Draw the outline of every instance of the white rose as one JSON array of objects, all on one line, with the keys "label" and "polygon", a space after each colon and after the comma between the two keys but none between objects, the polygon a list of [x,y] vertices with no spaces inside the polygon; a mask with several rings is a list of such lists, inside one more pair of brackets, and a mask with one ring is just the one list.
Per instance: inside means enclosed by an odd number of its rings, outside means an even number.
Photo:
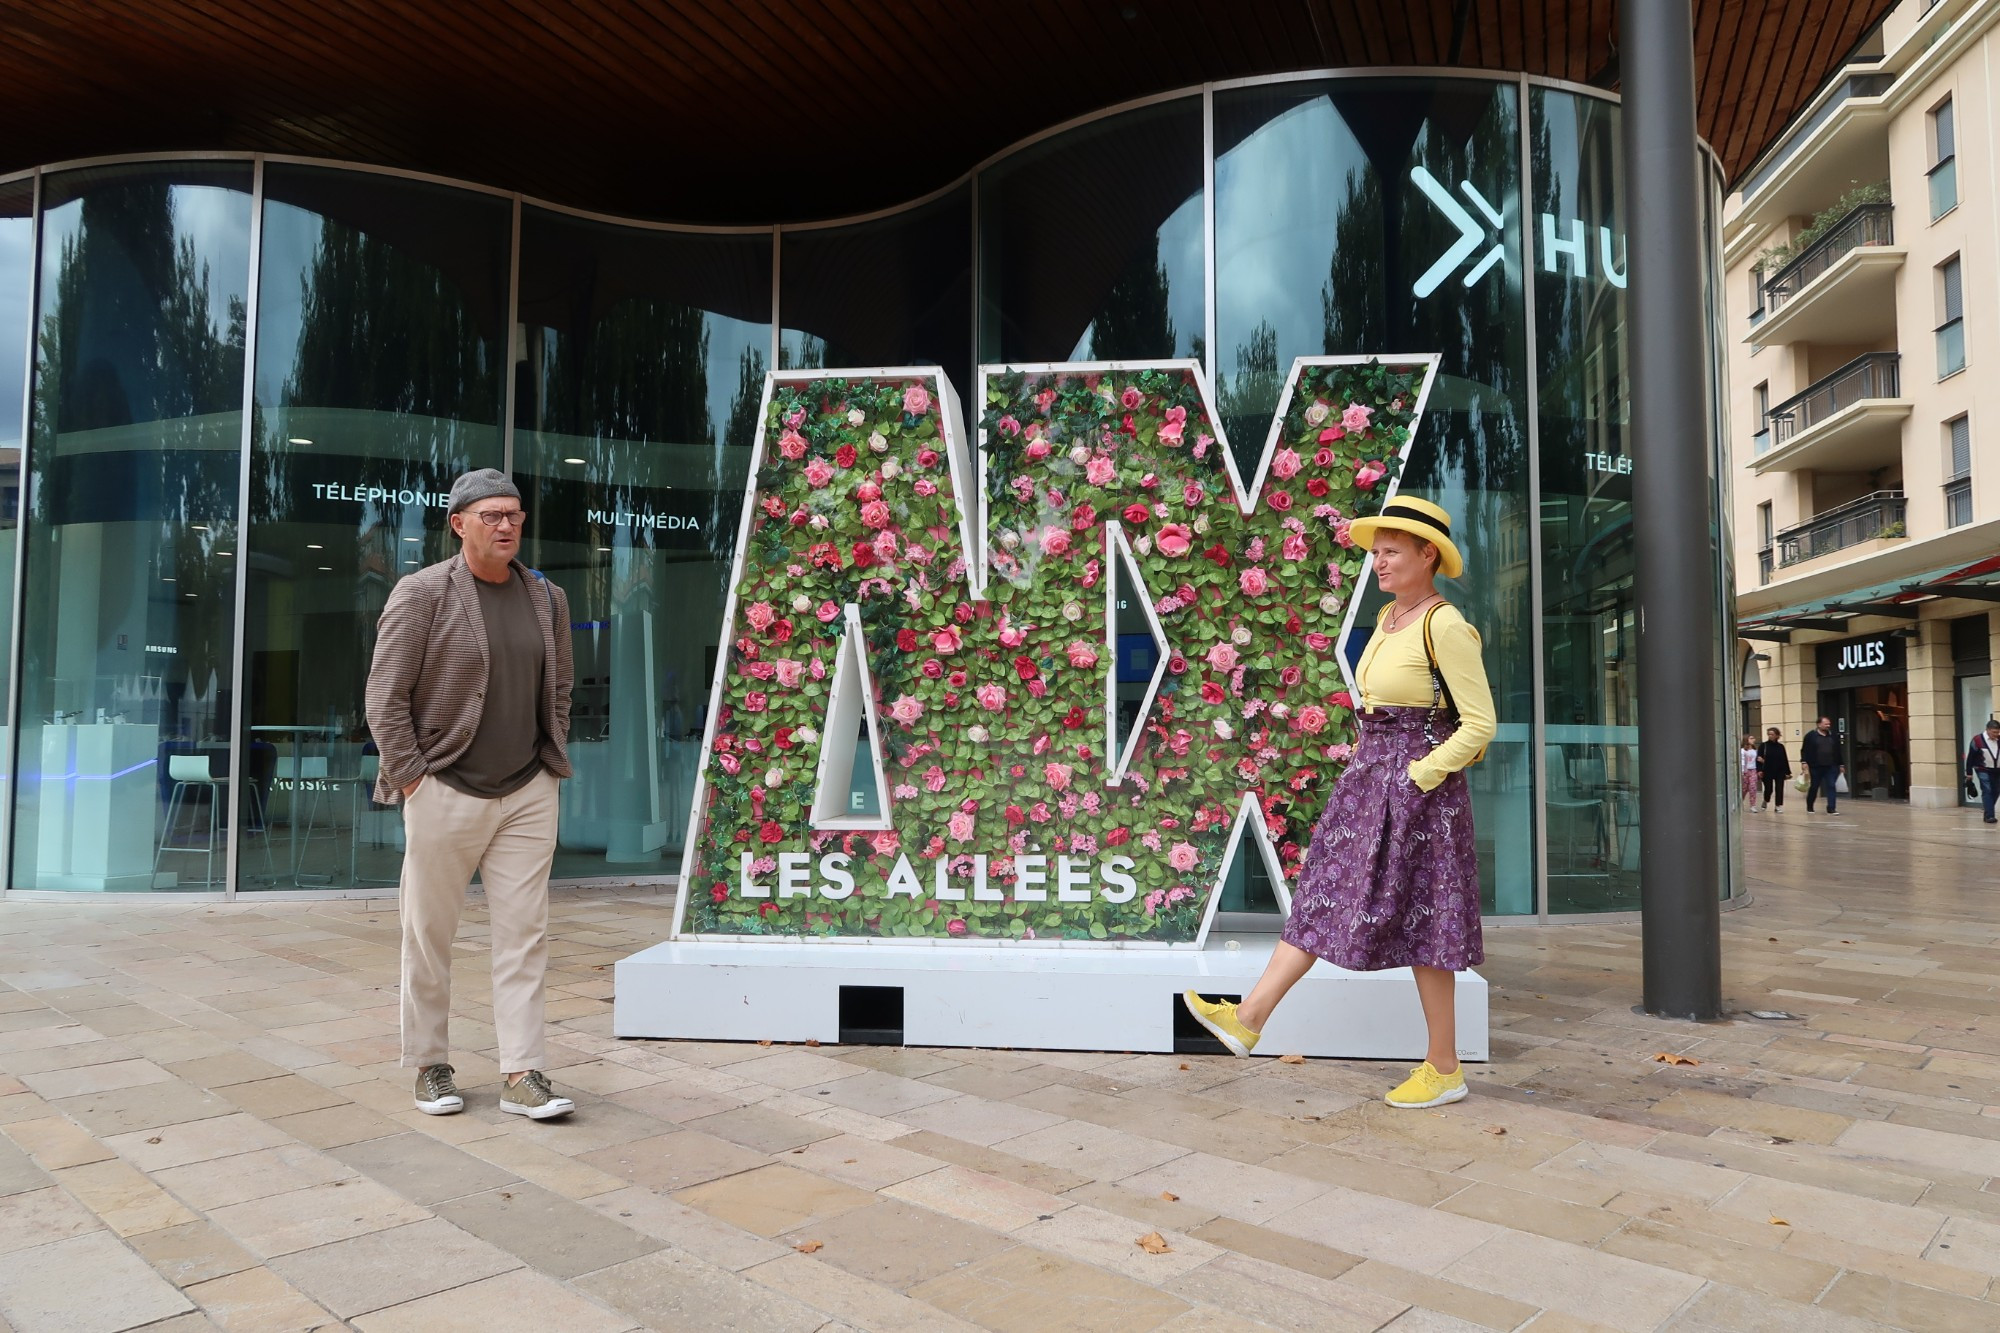
[{"label": "white rose", "polygon": [[1149,555],[1153,545],[1151,537],[1146,535],[1142,535],[1133,542],[1134,551],[1142,557]]},{"label": "white rose", "polygon": [[977,744],[985,744],[990,738],[990,734],[987,728],[982,725],[975,724],[968,729],[968,738]]},{"label": "white rose", "polygon": [[1211,524],[1206,514],[1198,515],[1192,525],[1193,532],[1206,535],[1210,530]]},{"label": "white rose", "polygon": [[1245,627],[1239,626],[1231,631],[1231,640],[1238,647],[1247,647],[1251,642],[1253,634]]},{"label": "white rose", "polygon": [[881,453],[887,451],[888,443],[885,437],[879,431],[871,433],[867,440],[868,446],[872,452]]},{"label": "white rose", "polygon": [[810,746],[816,744],[819,738],[816,729],[809,727],[800,727],[794,731],[793,735],[796,742],[803,746]]},{"label": "white rose", "polygon": [[1072,622],[1080,621],[1084,613],[1082,606],[1077,601],[1069,601],[1062,607],[1062,614],[1065,619]]},{"label": "white rose", "polygon": [[812,609],[811,598],[803,594],[798,594],[792,601],[792,609],[798,613],[804,613]]},{"label": "white rose", "polygon": [[1079,466],[1085,465],[1088,461],[1090,456],[1089,448],[1080,444],[1073,447],[1069,452],[1069,456],[1072,462]]},{"label": "white rose", "polygon": [[1217,719],[1213,725],[1214,732],[1219,739],[1227,741],[1234,737],[1234,728],[1226,719]]},{"label": "white rose", "polygon": [[777,788],[785,782],[785,774],[781,768],[774,767],[766,773],[764,781],[767,788]]},{"label": "white rose", "polygon": [[1017,549],[1020,544],[1020,537],[1015,531],[1007,530],[1002,533],[1000,542],[1004,549],[1011,550]]},{"label": "white rose", "polygon": [[848,411],[847,420],[850,426],[857,427],[865,421],[865,415],[862,410],[855,408]]},{"label": "white rose", "polygon": [[1290,708],[1286,703],[1279,702],[1271,705],[1269,712],[1271,716],[1281,720],[1289,716]]},{"label": "white rose", "polygon": [[1328,592],[1322,596],[1318,605],[1324,614],[1331,615],[1337,614],[1342,608],[1344,604],[1343,598],[1338,593]]},{"label": "white rose", "polygon": [[809,521],[809,526],[817,531],[824,531],[829,527],[829,521],[824,514],[814,514]]},{"label": "white rose", "polygon": [[901,470],[899,461],[893,457],[884,460],[882,467],[882,474],[885,479],[893,479],[900,475]]}]

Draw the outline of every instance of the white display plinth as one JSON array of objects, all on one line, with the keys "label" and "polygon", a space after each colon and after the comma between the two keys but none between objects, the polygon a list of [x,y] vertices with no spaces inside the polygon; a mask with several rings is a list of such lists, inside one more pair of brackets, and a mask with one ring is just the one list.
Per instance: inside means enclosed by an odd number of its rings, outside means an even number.
[{"label": "white display plinth", "polygon": [[40,729],[41,749],[39,836],[39,861],[32,888],[80,891],[143,891],[153,887],[155,813],[158,808],[157,757],[159,734],[157,726],[119,723],[45,725]]},{"label": "white display plinth", "polygon": [[[840,989],[844,986],[895,987],[903,991],[903,1041],[913,1046],[1173,1052],[1176,1010],[1182,990],[1237,996],[1248,992],[1272,955],[1275,936],[1212,936],[1202,950],[923,945],[830,942],[668,941],[617,962],[614,1034],[620,1037],[835,1043],[840,1039]],[[1408,969],[1353,974],[1321,962],[1295,987],[1269,1023],[1259,1054],[1421,1060],[1426,1046],[1425,1024]],[[1461,1059],[1484,1062],[1488,1055],[1488,985],[1474,972],[1460,973],[1456,1006]]]}]

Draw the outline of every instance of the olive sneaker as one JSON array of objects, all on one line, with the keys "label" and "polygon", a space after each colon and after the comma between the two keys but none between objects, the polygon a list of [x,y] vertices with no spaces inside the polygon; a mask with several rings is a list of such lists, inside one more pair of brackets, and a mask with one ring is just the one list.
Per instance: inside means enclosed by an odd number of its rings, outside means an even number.
[{"label": "olive sneaker", "polygon": [[448,1064],[436,1064],[420,1069],[416,1077],[414,1095],[416,1109],[428,1115],[455,1115],[464,1109],[464,1101],[455,1083],[453,1067]]},{"label": "olive sneaker", "polygon": [[513,1084],[503,1084],[499,1109],[505,1113],[522,1115],[538,1121],[570,1114],[575,1108],[573,1101],[554,1092],[546,1076],[540,1071],[529,1071]]},{"label": "olive sneaker", "polygon": [[1426,1109],[1462,1100],[1469,1094],[1462,1067],[1447,1074],[1440,1073],[1427,1061],[1412,1070],[1409,1078],[1387,1094],[1385,1099],[1390,1105],[1405,1109]]},{"label": "olive sneaker", "polygon": [[1260,1039],[1260,1034],[1245,1027],[1237,1017],[1237,1004],[1229,1001],[1211,1002],[1190,989],[1183,994],[1184,1005],[1197,1022],[1239,1058],[1247,1058]]}]

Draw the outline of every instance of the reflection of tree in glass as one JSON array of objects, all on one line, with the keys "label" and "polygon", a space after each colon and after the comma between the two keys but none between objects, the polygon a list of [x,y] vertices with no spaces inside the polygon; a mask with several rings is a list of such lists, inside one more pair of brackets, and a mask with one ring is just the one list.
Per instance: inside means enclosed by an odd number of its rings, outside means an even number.
[{"label": "reflection of tree in glass", "polygon": [[[213,554],[234,516],[237,484],[233,444],[237,429],[214,417],[241,409],[246,321],[244,300],[231,294],[224,312],[215,310],[216,277],[177,215],[175,194],[178,187],[162,179],[101,184],[51,216],[74,210],[74,228],[63,238],[37,339],[39,363],[33,406],[33,429],[39,451],[31,502],[44,541],[62,524],[127,521],[141,514],[158,515],[167,525],[150,557],[154,568],[175,583],[116,579],[108,568],[95,596],[101,625],[113,623],[116,599],[172,596],[177,620],[176,672],[199,691],[230,670],[230,561]],[[63,590],[51,547],[29,559],[44,570],[30,584],[48,602],[33,611],[31,623],[51,627]],[[67,447],[78,433],[149,425],[152,433],[134,435],[125,449],[85,453]],[[242,290],[245,273],[222,285]],[[183,527],[194,523],[208,529],[204,536]]]},{"label": "reflection of tree in glass", "polygon": [[548,401],[545,418],[565,433],[603,440],[709,444],[713,437],[708,402],[709,331],[703,311],[677,303],[632,298],[618,303],[592,326],[588,339],[556,339],[546,378]]},{"label": "reflection of tree in glass", "polygon": [[1224,375],[1218,387],[1220,413],[1238,464],[1246,479],[1253,477],[1284,380],[1278,364],[1278,335],[1275,326],[1267,320],[1260,322],[1246,342],[1235,349],[1236,370],[1233,377]]},{"label": "reflection of tree in glass", "polygon": [[1386,274],[1379,258],[1384,254],[1385,213],[1379,177],[1373,172],[1350,171],[1347,176],[1347,195],[1336,218],[1334,246],[1328,279],[1322,288],[1323,352],[1328,355],[1354,355],[1379,350],[1384,344],[1387,322]]},{"label": "reflection of tree in glass", "polygon": [[796,334],[796,346],[792,335],[793,331],[787,330],[784,338],[781,342],[781,369],[817,369],[825,367],[827,346],[824,340],[809,333],[800,332]]},{"label": "reflection of tree in glass", "polygon": [[721,442],[730,447],[748,447],[754,443],[765,374],[765,358],[760,350],[752,346],[745,346],[739,359],[739,383],[731,404],[729,415]]},{"label": "reflection of tree in glass", "polygon": [[1160,261],[1158,239],[1155,234],[1106,294],[1104,302],[1084,339],[1083,359],[1112,360],[1174,357],[1177,345],[1169,303],[1169,279],[1165,265]]}]

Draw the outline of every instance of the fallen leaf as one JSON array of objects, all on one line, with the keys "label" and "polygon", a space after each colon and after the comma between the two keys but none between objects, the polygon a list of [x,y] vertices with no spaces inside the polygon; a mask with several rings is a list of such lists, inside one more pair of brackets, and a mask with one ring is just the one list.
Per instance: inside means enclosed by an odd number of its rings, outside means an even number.
[{"label": "fallen leaf", "polygon": [[1302,1065],[1307,1062],[1302,1055],[1294,1054],[1287,1054],[1279,1057],[1279,1063],[1291,1065]]},{"label": "fallen leaf", "polygon": [[163,1140],[161,1136],[154,1136],[149,1138],[145,1141],[150,1145],[155,1145],[160,1144]]},{"label": "fallen leaf", "polygon": [[817,1048],[822,1044],[816,1039],[808,1039],[805,1043],[806,1047]]},{"label": "fallen leaf", "polygon": [[1794,1142],[1791,1138],[1780,1136],[1774,1136],[1769,1139],[1770,1145],[1786,1145]]},{"label": "fallen leaf", "polygon": [[856,1164],[859,1160],[851,1158],[849,1159],[844,1159],[843,1164]]},{"label": "fallen leaf", "polygon": [[774,1043],[770,1040],[766,1039],[767,1040],[760,1040],[757,1044],[761,1047],[770,1047]]},{"label": "fallen leaf", "polygon": [[1162,1201],[1171,1202],[1178,1202],[1179,1196],[1169,1191],[1163,1191],[1159,1196]]},{"label": "fallen leaf", "polygon": [[512,1192],[503,1191],[500,1197],[504,1200],[511,1200],[514,1196]]},{"label": "fallen leaf", "polygon": [[1508,1131],[1504,1126],[1493,1125],[1485,1126],[1484,1133],[1498,1137],[1507,1135]]},{"label": "fallen leaf", "polygon": [[1137,1238],[1136,1243],[1144,1252],[1155,1255],[1168,1253],[1172,1252],[1171,1248],[1160,1233],[1156,1231]]},{"label": "fallen leaf", "polygon": [[1770,1225],[1777,1226],[1781,1226],[1789,1228],[1791,1225],[1787,1220],[1774,1215],[1770,1217],[1769,1221]]},{"label": "fallen leaf", "polygon": [[1190,1065],[1184,1062],[1179,1064],[1179,1070],[1183,1071],[1187,1071],[1190,1069]]},{"label": "fallen leaf", "polygon": [[804,1154],[806,1150],[802,1148],[791,1150],[793,1155],[800,1155]]},{"label": "fallen leaf", "polygon": [[1768,942],[1779,942],[1777,937],[1768,937]]},{"label": "fallen leaf", "polygon": [[1691,1057],[1673,1053],[1662,1052],[1654,1054],[1653,1061],[1678,1066],[1695,1066],[1701,1063],[1698,1059]]},{"label": "fallen leaf", "polygon": [[803,1254],[814,1254],[823,1248],[823,1242],[816,1240],[807,1240],[793,1246],[794,1250]]}]

